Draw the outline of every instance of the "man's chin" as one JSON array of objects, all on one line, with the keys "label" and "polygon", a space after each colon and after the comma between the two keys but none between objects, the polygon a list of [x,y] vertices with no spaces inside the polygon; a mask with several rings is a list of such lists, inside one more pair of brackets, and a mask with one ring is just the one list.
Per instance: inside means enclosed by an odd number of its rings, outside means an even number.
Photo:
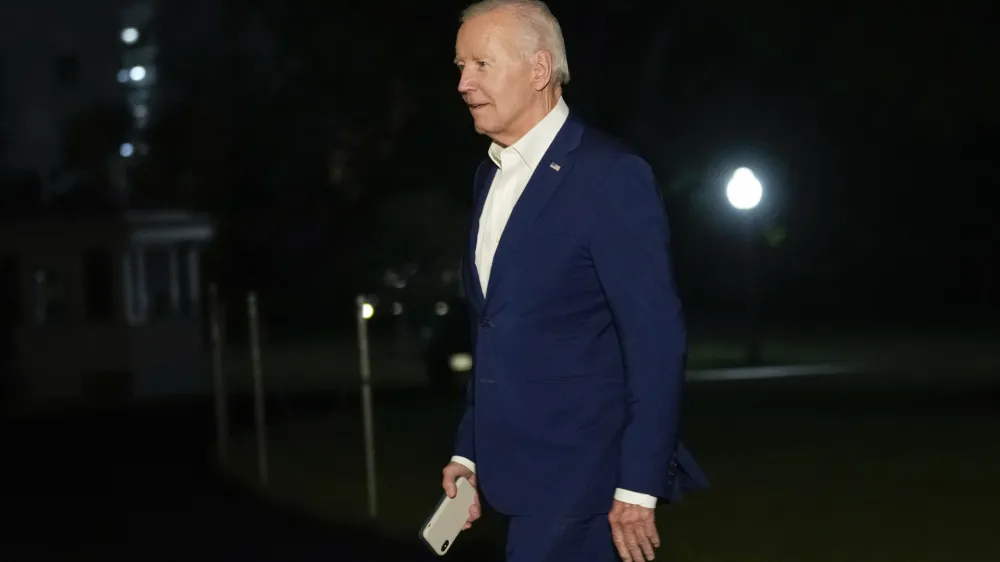
[{"label": "man's chin", "polygon": [[477,133],[481,135],[487,135],[494,129],[488,125],[483,123],[478,120],[474,120],[474,128]]}]

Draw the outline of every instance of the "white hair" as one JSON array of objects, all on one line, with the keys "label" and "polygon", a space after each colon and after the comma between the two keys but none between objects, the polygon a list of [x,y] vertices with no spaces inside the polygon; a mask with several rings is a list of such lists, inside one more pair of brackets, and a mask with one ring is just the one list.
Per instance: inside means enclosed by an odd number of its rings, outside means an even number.
[{"label": "white hair", "polygon": [[462,12],[461,24],[473,18],[499,9],[511,9],[526,33],[531,46],[522,46],[522,54],[526,59],[531,57],[543,49],[551,54],[553,66],[552,73],[553,80],[558,84],[563,85],[569,83],[570,75],[565,46],[560,24],[543,1],[539,0],[483,0],[471,5]]}]

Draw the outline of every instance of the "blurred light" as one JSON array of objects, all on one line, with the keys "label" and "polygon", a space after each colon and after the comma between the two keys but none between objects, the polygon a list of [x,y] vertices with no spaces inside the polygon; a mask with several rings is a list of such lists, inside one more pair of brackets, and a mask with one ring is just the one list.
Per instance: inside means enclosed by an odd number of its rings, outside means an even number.
[{"label": "blurred light", "polygon": [[452,355],[449,359],[449,366],[452,371],[457,372],[466,372],[471,370],[473,365],[473,359],[470,354],[462,353]]},{"label": "blurred light", "polygon": [[435,306],[435,314],[439,316],[443,316],[448,314],[449,308],[448,304],[444,302],[437,302]]},{"label": "blurred light", "polygon": [[134,117],[141,119],[147,117],[148,113],[148,107],[143,104],[139,104],[134,107],[133,111]]},{"label": "blurred light", "polygon": [[146,76],[146,69],[142,66],[133,66],[129,72],[129,76],[133,81],[138,82],[143,80]]},{"label": "blurred light", "polygon": [[120,147],[120,156],[127,158],[133,155],[134,151],[134,146],[130,143],[125,142]]},{"label": "blurred light", "polygon": [[402,315],[403,313],[403,306],[402,304],[398,302],[394,302],[392,308],[392,314],[396,316]]},{"label": "blurred light", "polygon": [[405,279],[400,274],[393,270],[387,270],[384,275],[383,280],[386,286],[393,288],[400,289],[405,288],[407,283]]},{"label": "blurred light", "polygon": [[374,314],[374,306],[370,303],[365,302],[361,306],[361,315],[363,319],[370,319]]},{"label": "blurred light", "polygon": [[119,83],[126,83],[129,79],[129,71],[126,69],[120,69],[117,75],[117,79]]},{"label": "blurred light", "polygon": [[750,210],[756,207],[760,202],[762,198],[762,186],[760,182],[749,168],[742,167],[735,171],[732,178],[727,185],[726,194],[731,205],[738,210]]},{"label": "blurred light", "polygon": [[127,44],[132,44],[136,42],[139,37],[139,33],[137,29],[133,27],[128,27],[123,29],[120,36],[122,41]]}]

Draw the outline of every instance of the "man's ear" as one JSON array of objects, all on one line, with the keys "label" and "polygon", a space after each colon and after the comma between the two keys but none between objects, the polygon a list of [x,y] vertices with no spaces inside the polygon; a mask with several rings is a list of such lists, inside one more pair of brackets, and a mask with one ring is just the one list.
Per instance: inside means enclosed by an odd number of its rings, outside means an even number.
[{"label": "man's ear", "polygon": [[533,88],[537,91],[544,90],[550,83],[552,79],[553,63],[551,53],[545,50],[541,50],[535,56],[533,62]]}]

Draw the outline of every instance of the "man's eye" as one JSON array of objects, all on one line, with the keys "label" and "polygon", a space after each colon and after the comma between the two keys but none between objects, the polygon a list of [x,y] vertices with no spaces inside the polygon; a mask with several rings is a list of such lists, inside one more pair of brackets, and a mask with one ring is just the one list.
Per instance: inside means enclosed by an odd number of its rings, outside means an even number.
[{"label": "man's eye", "polygon": [[485,68],[487,65],[486,61],[477,61],[477,66],[480,68]]}]

